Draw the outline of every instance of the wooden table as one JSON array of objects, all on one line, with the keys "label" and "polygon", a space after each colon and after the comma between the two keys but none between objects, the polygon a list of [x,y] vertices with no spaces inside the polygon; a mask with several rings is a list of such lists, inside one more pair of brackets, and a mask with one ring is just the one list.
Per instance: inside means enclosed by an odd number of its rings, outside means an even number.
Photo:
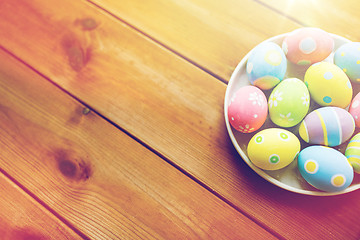
[{"label": "wooden table", "polygon": [[328,197],[305,196],[284,190],[265,181],[247,166],[233,147],[225,127],[223,104],[227,83],[238,62],[256,45],[267,38],[305,26],[314,26],[356,41],[360,40],[360,5],[358,1],[314,0],[291,1],[281,0],[118,0],[0,0],[0,210],[0,239],[264,239],[360,239],[360,191],[338,196]]}]

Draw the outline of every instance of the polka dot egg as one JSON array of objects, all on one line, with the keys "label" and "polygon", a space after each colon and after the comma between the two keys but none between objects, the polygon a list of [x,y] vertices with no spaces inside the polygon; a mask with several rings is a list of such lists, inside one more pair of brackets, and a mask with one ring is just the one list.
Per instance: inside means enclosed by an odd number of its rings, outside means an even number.
[{"label": "polka dot egg", "polygon": [[353,137],[351,139],[347,146],[346,150],[345,151],[345,155],[356,173],[360,174],[360,132]]},{"label": "polka dot egg", "polygon": [[316,28],[300,28],[288,34],[284,39],[282,46],[282,48],[288,60],[296,64],[301,65],[309,65],[323,60],[328,57],[331,53],[334,47],[334,41],[330,35],[326,32],[320,29]]},{"label": "polka dot egg", "polygon": [[350,81],[347,76],[339,67],[332,63],[326,62],[321,62],[312,65],[308,68],[306,72],[304,77],[304,81],[308,88],[312,99],[318,104],[322,106],[335,106],[345,108],[350,104],[352,97],[352,86]]},{"label": "polka dot egg", "polygon": [[268,110],[266,97],[262,91],[258,88],[254,86],[244,86],[235,92],[234,96],[231,99],[228,108],[228,118],[231,125],[238,131],[245,133],[250,133],[259,129],[264,123],[266,119]]},{"label": "polka dot egg", "polygon": [[352,183],[354,175],[353,169],[345,156],[340,152],[332,148],[327,147],[323,146],[311,146],[306,148],[301,151],[298,157],[298,168],[302,176],[309,184],[318,189],[324,191],[330,192],[334,192],[341,191],[345,189]]},{"label": "polka dot egg", "polygon": [[294,134],[289,131],[283,129],[277,128],[269,128],[259,132],[252,137],[248,145],[247,150],[248,156],[251,162],[256,166],[262,169],[267,170],[277,170],[285,167],[291,163],[295,159],[298,154],[300,150],[300,143],[298,139]]},{"label": "polka dot egg", "polygon": [[334,55],[334,63],[338,66],[344,71],[351,81],[356,82],[360,82],[360,42],[350,42],[352,43],[347,43],[339,47],[336,51]]},{"label": "polka dot egg", "polygon": [[285,56],[279,45],[272,42],[265,42],[255,47],[250,54],[247,63],[246,67],[246,71],[248,78],[252,84],[264,90],[270,89],[277,85],[284,77],[286,72],[287,66],[287,61]]},{"label": "polka dot egg", "polygon": [[351,103],[349,108],[349,112],[352,116],[354,119],[356,127],[360,127],[360,91],[353,99]]}]

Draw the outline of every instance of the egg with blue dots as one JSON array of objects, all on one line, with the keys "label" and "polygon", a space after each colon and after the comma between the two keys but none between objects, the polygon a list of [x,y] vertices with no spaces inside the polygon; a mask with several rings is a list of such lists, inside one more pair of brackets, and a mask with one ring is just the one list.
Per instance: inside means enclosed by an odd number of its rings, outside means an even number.
[{"label": "egg with blue dots", "polygon": [[301,151],[298,157],[298,167],[299,171],[302,176],[309,184],[318,189],[323,191],[330,192],[336,192],[344,190],[352,183],[354,176],[354,172],[352,167],[345,156],[340,152],[332,148],[324,146],[309,146]]},{"label": "egg with blue dots", "polygon": [[334,57],[334,63],[339,67],[342,69],[352,82],[356,83],[360,82],[360,42],[352,42],[341,45],[335,52]]},{"label": "egg with blue dots", "polygon": [[258,87],[263,90],[268,90],[272,88],[278,84],[284,78],[287,68],[287,60],[280,46],[273,42],[264,42],[255,47],[250,53],[246,66],[246,71],[249,81],[254,85]]},{"label": "egg with blue dots", "polygon": [[344,109],[337,107],[322,107],[312,111],[306,116],[302,122],[299,127],[299,134],[302,139],[306,142],[312,144],[318,144],[332,147],[337,146],[345,142],[350,139],[353,134],[355,130],[355,123],[353,118],[349,112]]},{"label": "egg with blue dots", "polygon": [[352,166],[354,170],[354,172],[360,174],[360,133],[359,133],[352,137],[347,146],[345,151],[345,155]]},{"label": "egg with blue dots", "polygon": [[281,169],[289,165],[297,156],[300,150],[300,142],[298,138],[291,132],[284,129],[278,128],[269,128],[261,131],[255,134],[250,140],[247,149],[247,153],[250,161],[256,166],[264,170],[276,170]]},{"label": "egg with blue dots", "polygon": [[311,99],[321,106],[334,106],[338,107],[345,108],[349,105],[352,99],[353,92],[351,82],[347,76],[339,67],[332,63],[326,62],[319,62],[321,63],[316,63],[310,66],[305,72],[304,81],[308,88],[310,93]]},{"label": "egg with blue dots", "polygon": [[334,41],[330,34],[323,30],[318,28],[305,27],[297,29],[287,35],[284,39],[282,44],[282,48],[286,56],[289,61],[295,64],[304,66],[308,66],[314,63],[319,62],[327,58],[332,52],[334,48]]}]

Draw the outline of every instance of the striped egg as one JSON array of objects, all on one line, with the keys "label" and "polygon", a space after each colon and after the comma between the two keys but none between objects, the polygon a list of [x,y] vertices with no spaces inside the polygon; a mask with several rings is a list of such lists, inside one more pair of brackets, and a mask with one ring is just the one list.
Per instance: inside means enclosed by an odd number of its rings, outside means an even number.
[{"label": "striped egg", "polygon": [[358,133],[352,138],[351,139],[347,146],[345,151],[345,155],[356,173],[360,174],[360,133]]},{"label": "striped egg", "polygon": [[355,123],[353,118],[350,113],[343,109],[338,107],[323,107],[313,111],[305,117],[299,128],[299,134],[302,139],[306,142],[312,144],[319,144],[332,147],[333,146],[337,146],[343,143],[349,139],[354,132],[355,128]]}]

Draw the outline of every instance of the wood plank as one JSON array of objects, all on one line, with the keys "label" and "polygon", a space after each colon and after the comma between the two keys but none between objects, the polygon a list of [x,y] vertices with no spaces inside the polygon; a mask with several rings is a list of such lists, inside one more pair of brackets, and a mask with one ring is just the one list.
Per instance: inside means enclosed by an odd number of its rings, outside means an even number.
[{"label": "wood plank", "polygon": [[360,41],[360,32],[356,30],[360,24],[359,11],[360,13],[360,5],[358,0],[349,0],[345,1],[333,0],[304,0],[300,1],[276,0],[257,0],[265,6],[267,6],[288,17],[297,21],[305,26],[319,27],[329,32],[340,35],[354,41]]},{"label": "wood plank", "polygon": [[234,0],[211,1],[205,0],[188,1],[180,0],[167,0],[145,1],[139,0],[125,1],[103,0],[94,0],[93,2],[103,7],[119,17],[152,37],[165,45],[199,65],[203,68],[226,81],[230,79],[231,74],[242,57],[256,45],[262,41],[272,36],[291,31],[300,26],[288,19],[251,0],[234,1]]},{"label": "wood plank", "polygon": [[[236,207],[268,228],[287,238],[296,238],[300,236],[307,238],[319,238],[330,235],[337,238],[357,239],[360,234],[357,225],[360,214],[359,192],[332,198],[318,198],[302,196],[284,191],[262,180],[241,161],[231,144],[227,135],[223,117],[223,101],[226,85],[165,50],[126,26],[91,6],[79,1],[62,1],[61,7],[55,7],[52,1],[37,0],[27,4],[23,1],[16,0],[3,5],[1,13],[0,29],[4,29],[0,36],[0,44],[19,56],[61,86],[90,105],[99,112],[196,178]],[[15,16],[11,13],[16,11],[20,14]]]},{"label": "wood plank", "polygon": [[56,212],[91,239],[241,239],[253,237],[259,239],[274,239],[272,235],[218,198],[108,122],[92,112],[84,111],[85,107],[19,62],[0,50],[0,136],[0,164],[5,171]]},{"label": "wood plank", "polygon": [[28,240],[33,239],[39,240],[52,239],[56,240],[69,239],[83,239],[46,209],[42,206],[16,185],[1,173],[0,174],[0,192],[1,196],[0,201],[0,235],[2,240]]}]

